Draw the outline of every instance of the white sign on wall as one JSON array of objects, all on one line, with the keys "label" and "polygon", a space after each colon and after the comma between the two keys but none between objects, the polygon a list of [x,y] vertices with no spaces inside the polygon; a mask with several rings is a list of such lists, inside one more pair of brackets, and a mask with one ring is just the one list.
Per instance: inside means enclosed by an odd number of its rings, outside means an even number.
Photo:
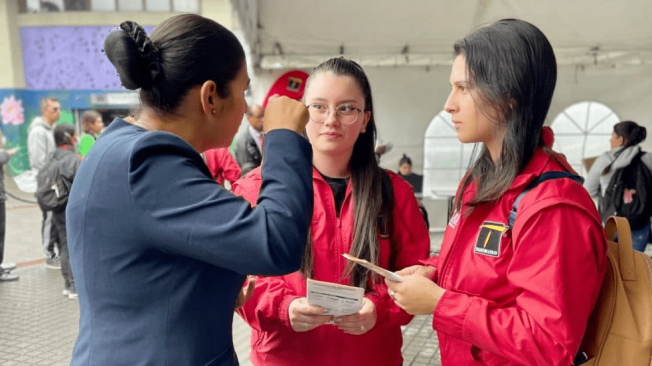
[{"label": "white sign on wall", "polygon": [[139,93],[133,92],[135,93],[118,93],[96,94],[91,94],[90,98],[91,104],[96,105],[103,105],[110,106],[123,105],[127,106],[140,104]]}]

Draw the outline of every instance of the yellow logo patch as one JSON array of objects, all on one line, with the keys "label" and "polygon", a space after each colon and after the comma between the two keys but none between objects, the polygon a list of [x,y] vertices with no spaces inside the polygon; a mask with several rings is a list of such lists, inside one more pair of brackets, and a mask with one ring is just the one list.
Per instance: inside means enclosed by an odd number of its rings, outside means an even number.
[{"label": "yellow logo patch", "polygon": [[288,91],[298,92],[303,82],[301,79],[293,77],[289,77],[288,80],[287,87],[286,87]]},{"label": "yellow logo patch", "polygon": [[503,234],[508,230],[508,226],[502,223],[488,222],[484,222],[480,229],[476,242],[474,251],[475,253],[494,257],[500,257],[500,245]]}]

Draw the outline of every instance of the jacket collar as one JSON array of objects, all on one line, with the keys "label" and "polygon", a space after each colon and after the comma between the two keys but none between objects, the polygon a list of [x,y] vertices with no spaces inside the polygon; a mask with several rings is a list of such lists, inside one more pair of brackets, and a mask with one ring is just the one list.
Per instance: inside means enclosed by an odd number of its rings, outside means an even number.
[{"label": "jacket collar", "polygon": [[[516,177],[506,192],[507,193],[515,191],[521,192],[526,186],[537,178],[546,171],[553,170],[564,170],[572,173],[577,174],[569,164],[564,156],[556,152],[552,152],[559,162],[558,164],[551,154],[546,152],[541,145],[535,151],[529,162],[523,170]],[[543,127],[542,132],[544,146],[550,149],[554,143],[554,134],[550,127]],[[468,202],[476,193],[476,187],[475,183],[471,183],[464,194],[464,202]]]}]

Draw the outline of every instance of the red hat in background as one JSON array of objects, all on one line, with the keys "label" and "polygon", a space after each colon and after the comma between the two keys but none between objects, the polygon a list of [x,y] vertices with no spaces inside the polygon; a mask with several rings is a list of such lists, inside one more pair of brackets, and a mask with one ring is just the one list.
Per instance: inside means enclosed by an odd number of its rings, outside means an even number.
[{"label": "red hat in background", "polygon": [[303,96],[305,89],[306,82],[309,76],[306,72],[299,70],[293,70],[284,74],[276,80],[268,92],[264,100],[262,107],[265,108],[270,97],[276,94],[280,96],[285,96],[299,101]]}]

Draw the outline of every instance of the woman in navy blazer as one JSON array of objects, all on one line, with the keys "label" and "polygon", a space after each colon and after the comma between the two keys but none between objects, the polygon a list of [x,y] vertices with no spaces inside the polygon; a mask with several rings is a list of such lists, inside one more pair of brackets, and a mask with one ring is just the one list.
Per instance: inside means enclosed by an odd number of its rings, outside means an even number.
[{"label": "woman in navy blazer", "polygon": [[98,140],[81,165],[71,191],[67,211],[70,254],[80,300],[80,327],[71,365],[238,365],[231,338],[233,310],[247,299],[246,290],[241,290],[247,274],[282,275],[298,270],[306,241],[312,210],[311,147],[300,134],[308,120],[307,109],[299,102],[284,98],[272,99],[265,117],[266,140],[264,149],[263,186],[256,208],[222,188],[213,179],[199,153],[208,149],[229,146],[247,109],[244,95],[249,83],[242,46],[231,32],[213,21],[194,14],[184,14],[172,18],[157,27],[150,38],[137,23],[125,22],[105,39],[105,51],[127,89],[140,89],[140,97],[145,108],[138,121],[114,120]]}]

